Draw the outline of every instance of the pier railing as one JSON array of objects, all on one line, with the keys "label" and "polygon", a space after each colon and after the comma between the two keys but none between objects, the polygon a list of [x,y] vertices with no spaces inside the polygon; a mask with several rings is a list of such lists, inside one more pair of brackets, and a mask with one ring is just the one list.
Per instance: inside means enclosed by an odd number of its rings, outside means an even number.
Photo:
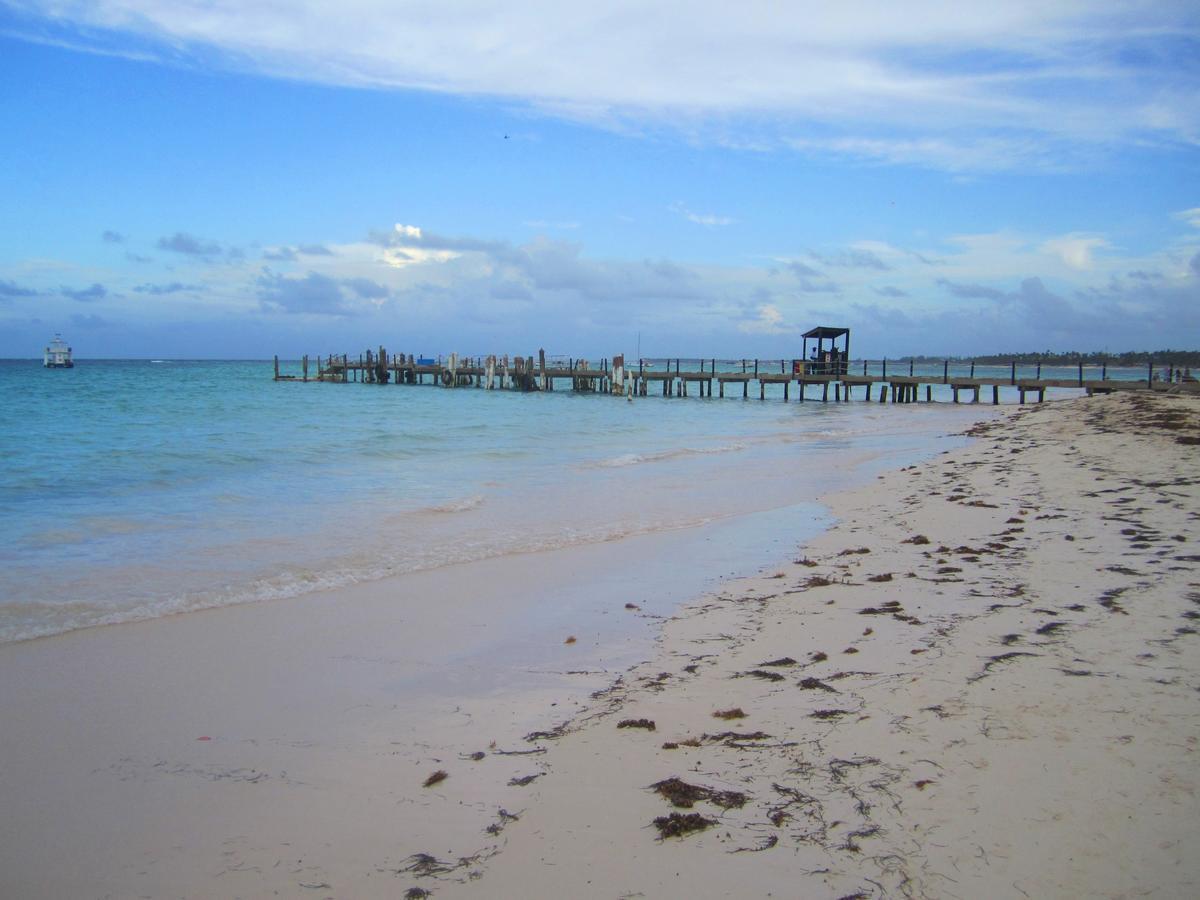
[{"label": "pier railing", "polygon": [[1047,389],[1098,392],[1145,389],[1200,392],[1200,387],[1189,371],[1148,363],[1145,368],[1099,364],[1011,361],[1006,365],[972,360],[913,358],[869,360],[832,357],[801,359],[662,357],[589,359],[558,354],[484,356],[389,354],[383,346],[351,357],[347,354],[301,358],[299,375],[283,371],[277,356],[274,361],[276,381],[364,382],[537,391],[566,390],[634,396],[689,396],[712,397],[715,381],[721,398],[741,384],[742,398],[749,398],[751,381],[757,384],[759,400],[780,394],[787,401],[794,386],[799,400],[809,399],[809,389],[819,389],[822,401],[848,399],[861,387],[868,402],[878,384],[878,401],[911,402],[922,399],[959,401],[964,391],[974,403],[980,401],[983,388],[990,388],[992,403],[1016,393],[1020,403],[1030,394],[1043,401]]}]

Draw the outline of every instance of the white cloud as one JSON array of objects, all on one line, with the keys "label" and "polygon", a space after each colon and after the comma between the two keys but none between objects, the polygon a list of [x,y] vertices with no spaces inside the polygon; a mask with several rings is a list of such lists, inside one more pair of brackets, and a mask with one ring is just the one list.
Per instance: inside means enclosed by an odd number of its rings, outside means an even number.
[{"label": "white cloud", "polygon": [[1176,212],[1173,217],[1195,228],[1200,228],[1200,207],[1193,207],[1193,208]]},{"label": "white cloud", "polygon": [[734,218],[709,213],[701,214],[692,211],[682,204],[678,203],[672,205],[670,209],[694,224],[702,225],[707,227],[726,226],[735,223]]},{"label": "white cloud", "polygon": [[783,313],[774,304],[765,304],[757,308],[755,317],[739,323],[738,330],[746,334],[769,335],[776,335],[789,333],[797,331],[797,327],[785,324]]},{"label": "white cloud", "polygon": [[776,146],[787,138],[796,148],[962,171],[1060,163],[1062,141],[1102,147],[1114,140],[1163,139],[1194,143],[1200,132],[1196,69],[1180,58],[1200,32],[1194,10],[1187,5],[1111,0],[1084,5],[1068,0],[946,3],[942,0],[866,0],[852,4],[749,2],[734,6],[714,0],[618,0],[603,4],[485,0],[433,4],[420,0],[345,0],[339,3],[280,4],[261,0],[8,0],[42,35],[56,30],[71,43],[117,52],[160,48],[162,57],[333,84],[432,91],[515,100],[563,116],[653,129],[667,122],[693,132],[697,122],[708,122],[710,140],[725,137],[745,146]]},{"label": "white cloud", "polygon": [[137,270],[75,266],[40,259],[0,266],[0,327],[35,308],[48,319],[78,314],[79,304],[59,289],[103,285],[85,296],[95,314],[111,320],[229,322],[282,331],[299,320],[319,323],[326,350],[338,353],[391,334],[425,345],[468,352],[525,351],[531,336],[575,353],[615,352],[636,330],[669,337],[673,354],[790,356],[797,332],[825,321],[852,327],[858,351],[877,356],[927,352],[963,353],[1028,349],[1156,348],[1200,327],[1194,299],[1200,287],[1200,236],[1132,257],[1095,234],[1029,235],[1010,232],[961,235],[917,248],[868,239],[822,246],[822,266],[811,255],[790,259],[764,258],[761,265],[698,264],[667,259],[598,258],[582,243],[542,237],[521,243],[437,234],[407,224],[354,243],[337,244],[318,240],[294,245],[327,252],[291,254],[264,267],[261,259],[232,260],[218,267],[187,253]]},{"label": "white cloud", "polygon": [[1093,269],[1093,251],[1111,246],[1107,240],[1099,236],[1073,233],[1045,241],[1042,245],[1044,251],[1056,256],[1070,268],[1081,271]]}]

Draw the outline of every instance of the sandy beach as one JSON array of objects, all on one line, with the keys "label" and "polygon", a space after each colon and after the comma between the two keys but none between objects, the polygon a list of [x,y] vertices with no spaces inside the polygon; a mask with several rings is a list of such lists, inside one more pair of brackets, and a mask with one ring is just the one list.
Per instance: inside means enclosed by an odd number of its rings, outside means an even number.
[{"label": "sandy beach", "polygon": [[1200,480],[1196,475],[1200,406],[1196,397],[1112,395],[989,412],[967,447],[880,477],[866,488],[825,498],[838,523],[775,567],[664,614],[651,603],[596,597],[597,615],[641,617],[657,635],[652,658],[611,678],[621,648],[590,639],[582,624],[551,619],[527,640],[561,646],[553,663],[532,674],[514,657],[466,666],[426,658],[422,649],[460,640],[464,658],[480,659],[505,628],[500,603],[536,604],[539,587],[620,564],[616,546],[584,549],[551,573],[536,554],[471,565],[472,592],[447,594],[443,571],[420,575],[411,588],[444,600],[417,621],[375,585],[0,646],[0,897],[154,897],[1194,897],[1200,890],[1196,748],[1200,739]]}]

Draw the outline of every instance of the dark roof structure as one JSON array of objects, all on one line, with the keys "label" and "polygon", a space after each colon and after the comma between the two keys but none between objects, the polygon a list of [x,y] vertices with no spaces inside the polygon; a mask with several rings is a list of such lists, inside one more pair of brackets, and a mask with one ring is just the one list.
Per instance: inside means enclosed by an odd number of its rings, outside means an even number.
[{"label": "dark roof structure", "polygon": [[834,339],[849,334],[849,329],[824,326],[818,326],[803,334],[802,338]]}]

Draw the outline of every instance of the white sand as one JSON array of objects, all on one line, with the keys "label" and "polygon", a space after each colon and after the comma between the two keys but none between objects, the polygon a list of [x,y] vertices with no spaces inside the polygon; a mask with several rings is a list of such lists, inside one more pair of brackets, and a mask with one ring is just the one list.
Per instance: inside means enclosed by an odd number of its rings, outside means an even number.
[{"label": "white sand", "polygon": [[[386,584],[74,634],[0,648],[0,897],[398,897],[415,888],[440,897],[808,896],[1041,897],[1198,896],[1196,775],[1200,638],[1187,614],[1199,613],[1197,448],[1174,439],[1200,433],[1196,399],[1119,396],[1049,404],[1008,415],[971,447],[833,499],[840,525],[797,552],[817,565],[785,564],[776,576],[732,582],[666,621],[654,659],[610,686],[599,672],[623,651],[584,632],[533,677],[518,659],[489,654],[490,647],[521,647],[511,628],[549,592],[586,582],[589,567],[612,565],[603,548],[586,549],[553,569],[535,555],[414,577],[407,588],[438,603],[399,605]],[[701,800],[691,810],[717,822],[696,834],[659,841],[652,820],[674,809],[646,787],[672,775],[707,789],[745,793],[740,809]],[[570,718],[565,737],[525,742],[523,734]],[[563,623],[551,620],[527,640],[558,645]],[[1188,418],[1185,431],[1146,423],[1165,412]],[[458,645],[456,659],[431,659],[430,648]],[[641,717],[655,721],[655,732],[616,725]],[[747,717],[720,721],[711,714],[735,706]],[[430,789],[420,783],[438,768],[450,776]],[[766,738],[711,737],[729,731]]]}]

